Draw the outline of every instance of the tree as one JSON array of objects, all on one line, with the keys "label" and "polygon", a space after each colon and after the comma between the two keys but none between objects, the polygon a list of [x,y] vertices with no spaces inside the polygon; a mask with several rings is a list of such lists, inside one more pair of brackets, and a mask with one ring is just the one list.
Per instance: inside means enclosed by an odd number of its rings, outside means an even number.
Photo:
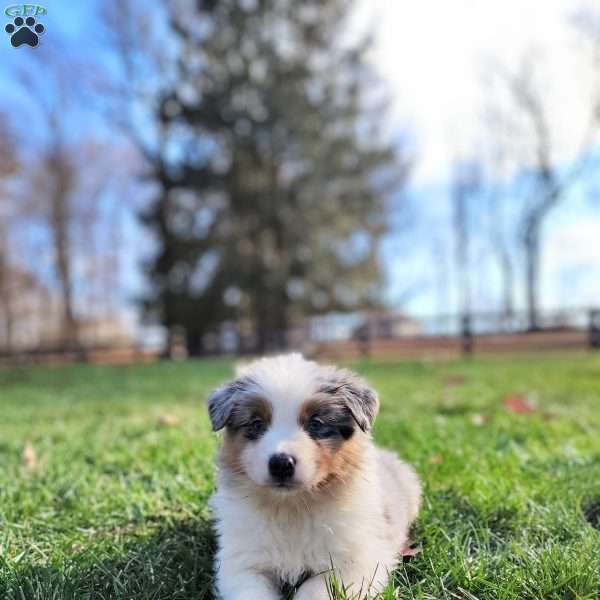
[{"label": "tree", "polygon": [[228,0],[219,3],[187,4],[188,10],[171,15],[171,24],[180,52],[174,84],[162,92],[156,116],[161,134],[158,151],[145,151],[160,192],[141,217],[157,241],[157,252],[146,267],[152,290],[145,300],[146,314],[153,314],[168,328],[183,327],[191,354],[201,353],[204,336],[228,319],[252,323],[257,351],[284,346],[289,321],[300,315],[373,306],[380,301],[382,275],[378,259],[378,243],[387,227],[388,198],[406,176],[407,165],[380,136],[381,105],[373,109],[375,79],[363,60],[368,43],[343,44],[345,25],[352,3],[345,0],[310,0],[301,4],[271,0],[241,2]]},{"label": "tree", "polygon": [[512,117],[505,116],[506,121],[510,123],[512,133],[511,152],[517,163],[517,181],[512,191],[522,199],[518,219],[517,234],[524,261],[524,277],[529,330],[539,329],[539,288],[543,227],[548,217],[580,179],[590,164],[592,147],[597,130],[600,104],[600,96],[596,95],[591,100],[589,126],[584,133],[576,156],[571,165],[565,169],[555,154],[553,124],[546,112],[543,87],[538,84],[539,63],[532,57],[522,62],[521,68],[514,72],[498,68],[497,73],[510,99]]},{"label": "tree", "polygon": [[515,276],[513,256],[511,249],[510,238],[507,232],[508,227],[506,209],[507,199],[505,190],[501,184],[494,183],[489,191],[487,199],[489,235],[492,250],[497,262],[501,277],[501,296],[502,316],[509,321],[514,315],[514,300]]},{"label": "tree", "polygon": [[[27,273],[45,289],[61,308],[47,313],[48,328],[45,342],[66,349],[81,349],[80,328],[81,321],[116,315],[100,314],[102,309],[110,308],[108,296],[116,287],[118,276],[115,257],[122,249],[116,245],[119,209],[130,202],[122,185],[123,165],[131,164],[131,159],[115,141],[104,139],[94,121],[98,116],[86,96],[91,85],[87,74],[96,70],[67,58],[59,53],[44,54],[45,77],[40,79],[30,74],[37,72],[24,62],[13,68],[12,77],[26,89],[23,102],[28,102],[28,114],[33,124],[31,134],[20,143],[21,161],[29,167],[20,172],[10,193],[11,213],[18,225],[20,250],[18,269]],[[120,195],[110,194],[112,186],[120,187]],[[28,60],[34,61],[38,55],[33,54]]]},{"label": "tree", "polygon": [[76,178],[73,158],[60,139],[58,131],[54,130],[54,139],[44,155],[42,161],[44,178],[48,177],[48,195],[44,198],[49,201],[44,207],[40,206],[41,212],[47,223],[51,238],[62,303],[63,317],[61,328],[63,338],[62,342],[67,347],[74,347],[78,345],[78,323],[75,312],[73,288],[73,254],[72,247],[73,193]]},{"label": "tree", "polygon": [[462,161],[455,164],[453,169],[454,173],[452,187],[453,225],[455,237],[455,256],[459,297],[459,310],[464,320],[471,317],[472,305],[470,275],[471,259],[471,249],[474,225],[474,219],[473,200],[476,199],[481,187],[480,182],[481,177],[478,163],[474,161]]},{"label": "tree", "polygon": [[514,314],[515,302],[515,271],[513,218],[509,211],[512,194],[510,183],[510,162],[508,154],[511,132],[509,127],[503,120],[503,115],[495,112],[490,106],[486,115],[486,136],[489,140],[486,145],[487,155],[482,162],[481,169],[484,174],[484,187],[483,191],[487,220],[484,233],[487,237],[489,246],[497,263],[501,282],[501,311],[505,320],[510,322]]},{"label": "tree", "polygon": [[7,351],[11,350],[14,324],[13,305],[14,300],[10,274],[10,263],[8,234],[14,216],[12,208],[9,204],[6,181],[17,173],[20,167],[19,158],[14,150],[16,146],[12,132],[9,126],[6,114],[0,114],[0,311],[2,327],[0,331],[2,345]]}]

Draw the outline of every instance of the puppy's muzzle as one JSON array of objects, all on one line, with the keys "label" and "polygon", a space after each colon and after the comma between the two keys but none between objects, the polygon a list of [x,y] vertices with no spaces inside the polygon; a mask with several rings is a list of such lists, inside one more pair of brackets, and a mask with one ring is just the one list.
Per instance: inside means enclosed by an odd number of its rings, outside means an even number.
[{"label": "puppy's muzzle", "polygon": [[296,463],[295,457],[285,453],[279,453],[271,456],[268,466],[269,468],[269,472],[273,480],[278,484],[287,484],[291,482],[294,476]]}]

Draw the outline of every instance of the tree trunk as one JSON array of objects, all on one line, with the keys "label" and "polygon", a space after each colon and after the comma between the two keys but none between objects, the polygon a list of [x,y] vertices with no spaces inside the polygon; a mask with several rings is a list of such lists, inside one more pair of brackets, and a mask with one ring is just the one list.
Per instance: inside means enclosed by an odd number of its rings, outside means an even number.
[{"label": "tree trunk", "polygon": [[63,311],[62,320],[61,340],[64,347],[72,349],[78,347],[78,327],[73,304],[72,275],[72,260],[70,238],[71,215],[70,198],[73,177],[72,166],[68,163],[68,159],[59,149],[55,149],[49,163],[55,184],[51,201],[50,214],[50,227],[52,232],[55,258]]},{"label": "tree trunk", "polygon": [[507,251],[505,249],[500,258],[500,264],[502,276],[503,314],[506,319],[511,319],[514,314],[514,273],[513,266]]},{"label": "tree trunk", "polygon": [[278,351],[285,351],[288,347],[288,341],[287,336],[289,323],[288,322],[288,300],[285,290],[281,290],[279,296],[275,299],[274,314],[274,349]]},{"label": "tree trunk", "polygon": [[539,278],[540,256],[540,246],[539,233],[536,227],[530,227],[525,236],[524,243],[526,270],[526,298],[527,304],[528,326],[529,331],[535,331],[540,330],[538,308],[538,292]]},{"label": "tree trunk", "polygon": [[78,339],[77,323],[74,312],[72,287],[68,219],[66,204],[66,200],[55,198],[52,208],[53,212],[52,217],[55,256],[63,309],[62,322],[62,342],[66,347],[71,348],[77,345]]},{"label": "tree trunk", "polygon": [[257,292],[255,302],[255,314],[256,344],[256,351],[261,354],[266,352],[270,349],[271,343],[271,336],[270,309],[268,299],[268,293],[264,293]]},{"label": "tree trunk", "polygon": [[8,271],[8,263],[3,252],[0,249],[0,299],[1,321],[3,325],[2,345],[0,346],[0,350],[10,354],[12,346],[12,341],[13,319],[10,287],[10,275]]},{"label": "tree trunk", "polygon": [[264,290],[261,292],[257,293],[254,311],[255,316],[256,340],[256,351],[262,353],[273,351],[281,351],[287,349],[288,309],[289,302],[285,290]]},{"label": "tree trunk", "polygon": [[200,357],[205,354],[204,341],[204,335],[198,332],[188,330],[185,335],[186,343],[186,347],[187,353],[189,357]]}]

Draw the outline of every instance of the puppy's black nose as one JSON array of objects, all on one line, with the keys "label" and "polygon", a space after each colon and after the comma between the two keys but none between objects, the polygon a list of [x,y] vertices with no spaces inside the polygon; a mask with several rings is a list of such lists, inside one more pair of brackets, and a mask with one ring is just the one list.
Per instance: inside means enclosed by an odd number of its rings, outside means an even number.
[{"label": "puppy's black nose", "polygon": [[269,472],[273,479],[279,482],[285,482],[289,480],[293,477],[295,469],[296,459],[291,455],[283,453],[279,453],[271,456],[269,463]]}]

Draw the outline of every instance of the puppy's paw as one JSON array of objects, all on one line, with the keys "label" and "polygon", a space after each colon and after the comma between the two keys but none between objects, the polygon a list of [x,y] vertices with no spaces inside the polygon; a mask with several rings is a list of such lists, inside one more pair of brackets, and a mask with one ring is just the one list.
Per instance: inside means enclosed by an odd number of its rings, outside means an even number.
[{"label": "puppy's paw", "polygon": [[314,577],[305,582],[299,589],[294,598],[294,600],[329,600],[330,597],[327,590],[325,578],[320,576],[318,577]]}]

